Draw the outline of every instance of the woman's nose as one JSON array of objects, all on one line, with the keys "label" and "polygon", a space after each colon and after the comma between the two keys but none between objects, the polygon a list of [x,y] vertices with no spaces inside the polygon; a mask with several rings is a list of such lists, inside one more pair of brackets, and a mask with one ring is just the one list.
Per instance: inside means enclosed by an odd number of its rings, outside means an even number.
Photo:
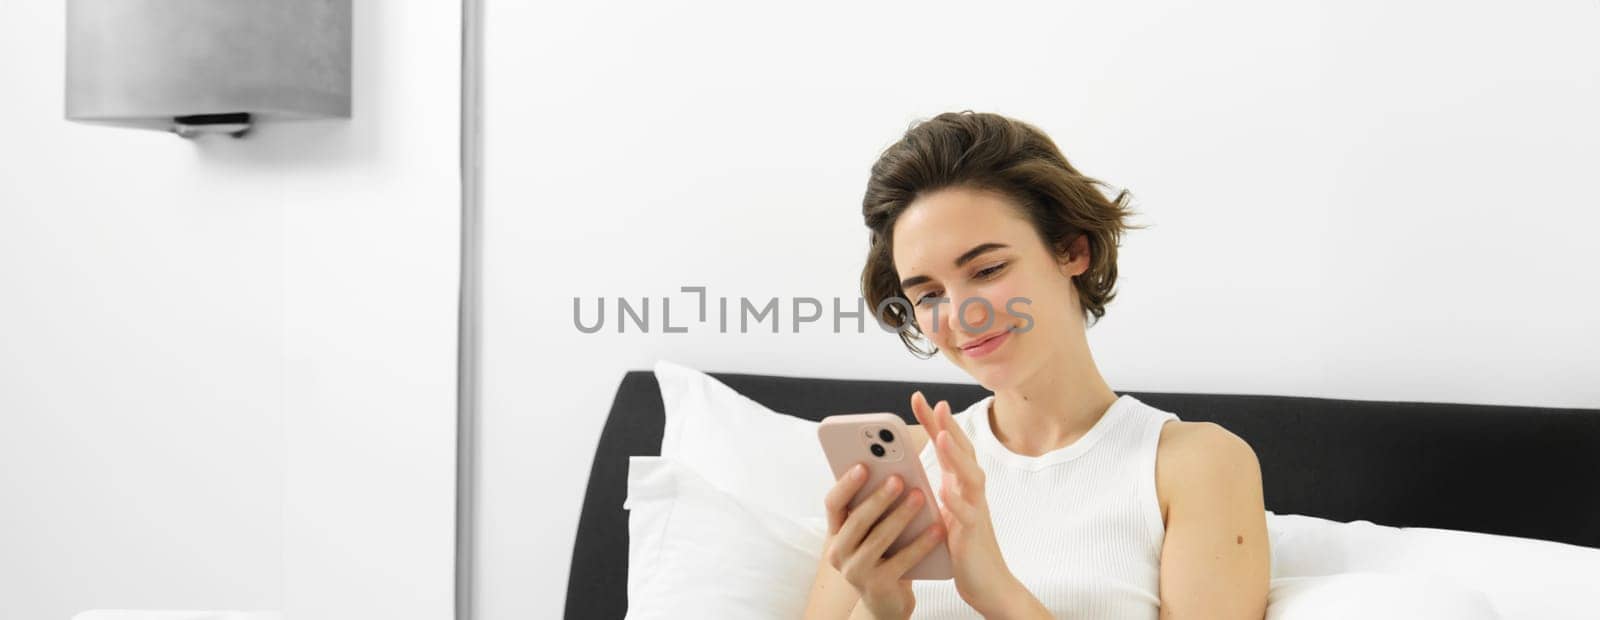
[{"label": "woman's nose", "polygon": [[982,297],[971,297],[956,302],[948,316],[949,326],[952,334],[977,334],[985,331],[993,325],[986,325],[992,310],[987,300]]}]

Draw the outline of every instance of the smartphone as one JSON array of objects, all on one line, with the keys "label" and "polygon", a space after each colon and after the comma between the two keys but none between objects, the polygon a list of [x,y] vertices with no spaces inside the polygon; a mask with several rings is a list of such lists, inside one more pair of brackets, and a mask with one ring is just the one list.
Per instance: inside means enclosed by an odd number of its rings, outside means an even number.
[{"label": "smartphone", "polygon": [[[927,481],[918,449],[903,419],[894,413],[833,414],[822,419],[818,428],[818,437],[836,480],[840,479],[857,463],[866,463],[868,475],[867,481],[847,505],[852,510],[878,490],[890,475],[898,475],[904,484],[902,492],[883,512],[883,517],[891,514],[913,488],[921,489],[924,501],[921,509],[887,548],[884,555],[890,558],[902,548],[912,543],[927,527],[940,522],[936,499]],[[947,544],[941,540],[922,560],[903,575],[904,579],[937,580],[954,578]]]}]

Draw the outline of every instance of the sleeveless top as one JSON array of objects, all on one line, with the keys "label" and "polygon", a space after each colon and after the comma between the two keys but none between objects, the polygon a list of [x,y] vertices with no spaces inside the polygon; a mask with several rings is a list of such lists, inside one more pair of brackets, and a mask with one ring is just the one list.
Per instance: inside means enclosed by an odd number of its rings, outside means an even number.
[{"label": "sleeveless top", "polygon": [[[1155,462],[1161,427],[1179,417],[1146,404],[1129,395],[1121,395],[1091,428],[1073,443],[1036,457],[1013,453],[996,439],[989,421],[992,394],[952,417],[971,439],[985,476],[986,494],[997,542],[1009,570],[1057,618],[1157,619],[1159,607],[1159,558],[1165,531],[1156,491]],[[921,620],[982,617],[957,593],[954,580],[913,580],[916,603],[911,618]],[[936,498],[942,485],[943,474],[931,438],[919,455]]]}]

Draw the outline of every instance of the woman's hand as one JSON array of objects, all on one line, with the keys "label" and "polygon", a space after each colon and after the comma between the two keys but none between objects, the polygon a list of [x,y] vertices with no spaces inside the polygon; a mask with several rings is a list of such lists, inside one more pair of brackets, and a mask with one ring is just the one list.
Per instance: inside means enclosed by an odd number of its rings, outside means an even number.
[{"label": "woman's hand", "polygon": [[956,589],[962,598],[977,611],[991,617],[1001,610],[1008,598],[1025,591],[1006,565],[995,536],[985,493],[985,474],[978,464],[972,443],[953,418],[947,401],[941,401],[932,408],[919,390],[912,397],[913,412],[935,445],[943,475],[939,493],[940,513],[948,533],[946,540],[953,566]]},{"label": "woman's hand", "polygon": [[866,482],[866,465],[857,464],[831,488],[825,499],[829,528],[829,541],[824,552],[827,560],[858,592],[862,606],[875,618],[901,620],[909,617],[916,604],[911,580],[902,578],[905,573],[923,559],[941,539],[942,526],[936,523],[928,527],[911,543],[887,558],[882,555],[921,508],[925,499],[919,489],[912,489],[907,498],[879,522],[879,517],[904,491],[905,485],[898,475],[892,475],[854,510],[848,510],[848,503]]}]

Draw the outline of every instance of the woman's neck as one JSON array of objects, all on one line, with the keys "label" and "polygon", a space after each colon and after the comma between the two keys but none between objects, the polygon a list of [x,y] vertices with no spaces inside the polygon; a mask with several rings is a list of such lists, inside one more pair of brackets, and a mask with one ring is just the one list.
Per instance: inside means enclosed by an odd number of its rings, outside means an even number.
[{"label": "woman's neck", "polygon": [[1079,355],[1062,354],[1053,357],[1033,374],[1015,385],[996,390],[992,404],[992,426],[995,438],[1014,453],[1030,456],[1037,456],[1073,443],[1090,429],[1118,398],[1099,373],[1085,346]]}]

